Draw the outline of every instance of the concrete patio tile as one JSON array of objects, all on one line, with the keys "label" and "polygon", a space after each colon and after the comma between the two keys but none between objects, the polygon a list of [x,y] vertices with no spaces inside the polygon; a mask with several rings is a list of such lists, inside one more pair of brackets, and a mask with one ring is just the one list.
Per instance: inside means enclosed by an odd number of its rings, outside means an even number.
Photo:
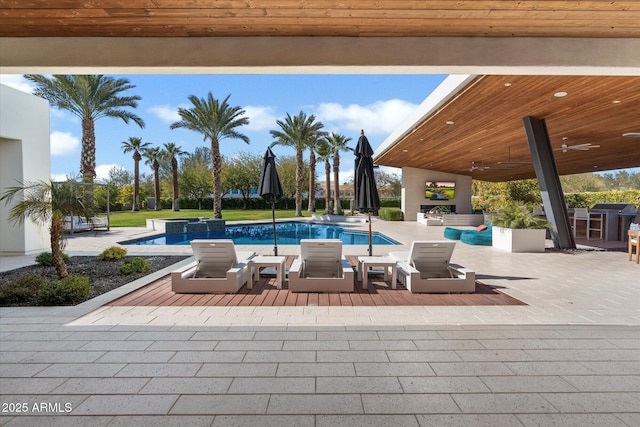
[{"label": "concrete patio tile", "polygon": [[283,340],[275,340],[269,341],[265,340],[263,341],[221,341],[216,345],[215,350],[217,351],[221,351],[240,350],[244,351],[251,350],[283,350]]},{"label": "concrete patio tile", "polygon": [[612,413],[637,412],[640,405],[640,400],[627,393],[620,393],[612,392],[608,393],[595,392],[591,393],[544,393],[540,395],[552,404],[559,412],[566,413]]},{"label": "concrete patio tile", "polygon": [[501,362],[512,361],[523,361],[536,360],[536,357],[530,355],[527,351],[514,349],[499,350],[491,349],[489,350],[456,350],[456,353],[461,360],[475,362],[482,361],[486,361],[490,362],[495,361]]},{"label": "concrete patio tile", "polygon": [[579,390],[560,376],[529,376],[523,381],[523,377],[515,376],[481,376],[480,379],[488,386],[491,391],[496,393],[515,392],[575,392]]},{"label": "concrete patio tile", "polygon": [[[29,331],[21,331],[19,332],[13,332],[9,334],[3,338],[3,342],[18,341],[46,341],[51,342],[58,341],[62,341],[66,338],[70,336],[75,333],[68,331],[37,331],[33,332]],[[81,340],[82,338],[76,338]]]},{"label": "concrete patio tile", "polygon": [[317,351],[317,361],[322,363],[323,362],[388,362],[389,358],[387,352],[379,350],[367,350],[365,351]]},{"label": "concrete patio tile", "polygon": [[280,362],[278,363],[293,362],[301,363],[308,362],[316,362],[316,352],[312,351],[255,351],[247,351],[243,361],[250,363]]},{"label": "concrete patio tile", "polygon": [[204,363],[196,376],[199,377],[262,377],[275,376],[279,364],[273,363]]},{"label": "concrete patio tile", "polygon": [[428,363],[392,363],[388,362],[382,363],[366,363],[356,362],[354,365],[356,373],[359,376],[371,377],[376,376],[435,376],[436,374]]},{"label": "concrete patio tile", "polygon": [[230,362],[238,362],[242,361],[245,355],[245,351],[222,351],[216,350],[214,351],[180,351],[173,353],[176,355],[168,362],[173,363],[197,363]]},{"label": "concrete patio tile", "polygon": [[267,413],[273,414],[364,414],[362,402],[359,395],[355,394],[329,395],[302,395],[280,394],[275,394],[270,397]]},{"label": "concrete patio tile", "polygon": [[514,372],[508,368],[506,363],[498,362],[434,362],[429,365],[438,376],[469,376],[492,375],[513,375]]},{"label": "concrete patio tile", "polygon": [[316,425],[314,415],[217,415],[211,427],[313,427]]},{"label": "concrete patio tile", "polygon": [[65,377],[69,378],[80,377],[100,378],[107,377],[112,377],[124,368],[126,364],[118,363],[103,363],[85,364],[61,363],[59,364],[53,364],[36,375],[38,377]]},{"label": "concrete patio tile", "polygon": [[156,377],[194,377],[196,374],[203,365],[199,363],[183,363],[179,364],[165,363],[130,363],[123,367],[115,376],[118,377],[147,377],[151,378]]},{"label": "concrete patio tile", "polygon": [[427,363],[432,362],[454,362],[461,361],[461,359],[455,351],[441,350],[429,351],[431,350],[417,350],[413,351],[386,351],[390,362],[423,362]]},{"label": "concrete patio tile", "polygon": [[607,339],[606,342],[617,348],[636,349],[640,349],[640,340],[636,339]]},{"label": "concrete patio tile", "polygon": [[516,413],[551,413],[559,411],[540,395],[535,393],[489,393],[477,394],[453,394],[452,396],[458,406],[463,413],[488,413],[490,414],[503,413],[511,414]]},{"label": "concrete patio tile", "polygon": [[234,378],[228,391],[229,394],[244,394],[267,393],[275,394],[290,393],[305,394],[314,393],[316,386],[316,379],[309,377],[270,377],[266,378]]},{"label": "concrete patio tile", "polygon": [[456,413],[460,412],[456,404],[448,394],[362,394],[362,401],[365,413],[372,414],[412,414],[435,413]]},{"label": "concrete patio tile", "polygon": [[334,363],[282,363],[278,364],[276,376],[281,377],[301,377],[305,376],[316,377],[334,377],[355,376],[356,374],[353,363],[344,363],[336,362]]},{"label": "concrete patio tile", "polygon": [[169,361],[176,353],[171,351],[108,351],[101,356],[97,361],[99,363],[136,363],[140,362],[151,363],[164,363]]},{"label": "concrete patio tile", "polygon": [[3,340],[2,345],[2,350],[5,351],[74,351],[88,344],[91,341],[53,341],[49,342],[45,341],[21,341],[8,342]]},{"label": "concrete patio tile", "polygon": [[126,417],[122,416],[115,416],[109,425],[109,427],[172,427],[176,426],[203,427],[210,427],[214,419],[214,416],[181,416],[158,415],[154,416],[130,416]]},{"label": "concrete patio tile", "polygon": [[20,362],[25,359],[38,353],[31,351],[0,351],[0,360],[3,363],[16,363]]},{"label": "concrete patio tile", "polygon": [[473,340],[414,340],[413,342],[418,350],[476,350],[485,349],[485,347],[477,341]]},{"label": "concrete patio tile", "polygon": [[153,342],[151,341],[90,341],[78,349],[82,351],[143,351],[149,349]]},{"label": "concrete patio tile", "polygon": [[319,350],[336,351],[345,351],[350,349],[350,342],[345,340],[327,341],[314,341],[285,341],[283,344],[282,350],[287,351],[313,350],[315,351]]},{"label": "concrete patio tile", "polygon": [[[191,340],[187,341],[161,341],[149,342],[150,344],[145,349],[149,351],[213,351],[218,344],[218,341],[194,341]],[[143,341],[135,341],[138,342],[145,342]]]},{"label": "concrete patio tile", "polygon": [[141,394],[208,394],[226,394],[233,379],[229,378],[206,378],[180,377],[178,378],[153,378],[149,380],[145,379],[146,383],[143,388],[138,392]]},{"label": "concrete patio tile", "polygon": [[346,394],[351,394],[358,393],[362,394],[371,393],[402,393],[403,391],[398,379],[393,377],[320,377],[316,379],[316,393]]},{"label": "concrete patio tile", "polygon": [[191,338],[191,340],[196,341],[200,340],[211,341],[226,341],[224,340],[234,341],[251,340],[255,337],[255,332],[251,330],[247,331],[203,331],[195,332]]},{"label": "concrete patio tile", "polygon": [[617,417],[624,422],[629,426],[636,426],[640,425],[640,412],[636,412],[634,413],[624,413],[620,414],[620,413],[616,414]]},{"label": "concrete patio tile", "polygon": [[[517,375],[582,375],[593,374],[592,370],[583,364],[575,362],[565,361],[542,362],[532,361],[527,362],[505,362],[505,364],[511,371]],[[488,373],[485,375],[493,375]]]},{"label": "concrete patio tile", "polygon": [[379,340],[380,338],[377,332],[372,330],[371,331],[363,330],[358,331],[317,331],[317,341],[331,340],[329,341],[344,340],[354,341],[357,340]]},{"label": "concrete patio tile", "polygon": [[399,380],[403,390],[406,393],[484,393],[491,391],[478,377],[400,377]]},{"label": "concrete patio tile", "polygon": [[434,340],[441,340],[441,337],[437,331],[421,330],[382,330],[377,332],[379,339],[384,340],[412,340],[414,341],[419,340],[423,341]]},{"label": "concrete patio tile", "polygon": [[92,341],[97,340],[104,341],[113,340],[120,341],[125,340],[133,336],[135,332],[129,331],[77,331],[79,332],[74,332],[69,336],[69,340],[80,341]]},{"label": "concrete patio tile", "polygon": [[153,341],[178,341],[182,340],[187,341],[192,338],[195,332],[184,331],[186,332],[164,331],[155,332],[151,331],[145,331],[141,332],[134,332],[126,339],[130,340]]},{"label": "concrete patio tile", "polygon": [[270,341],[276,340],[283,341],[293,341],[302,340],[307,341],[316,339],[316,332],[314,331],[257,331],[253,339],[257,341],[259,340]]},{"label": "concrete patio tile", "polygon": [[349,341],[349,349],[358,351],[375,350],[417,350],[417,348],[413,341],[409,340],[389,340],[385,339],[380,341],[366,340],[367,341],[355,340]]},{"label": "concrete patio tile", "polygon": [[593,375],[587,375],[583,376],[563,376],[562,378],[577,389],[578,391],[587,392],[608,392],[613,391],[636,392],[640,392],[640,375],[623,375],[615,376]]},{"label": "concrete patio tile", "polygon": [[1,381],[2,385],[1,389],[3,394],[8,394],[9,390],[12,395],[37,394],[46,394],[51,392],[62,383],[66,381],[66,378],[11,378],[3,377]]},{"label": "concrete patio tile", "polygon": [[387,426],[390,427],[399,426],[406,427],[419,426],[415,416],[411,415],[317,415],[315,427],[383,427]]},{"label": "concrete patio tile", "polygon": [[[588,374],[611,375],[636,375],[640,374],[640,364],[636,361],[584,361],[579,363],[589,370]],[[573,375],[566,371],[565,375]],[[580,375],[579,373],[575,375]]]},{"label": "concrete patio tile", "polygon": [[73,410],[75,415],[162,415],[167,414],[174,405],[179,397],[176,395],[130,395],[91,395]]},{"label": "concrete patio tile", "polygon": [[70,378],[54,390],[55,393],[62,394],[87,394],[85,395],[95,394],[99,395],[104,394],[137,394],[148,381],[146,378]]},{"label": "concrete patio tile", "polygon": [[630,424],[626,423],[619,418],[611,414],[597,414],[592,413],[588,414],[517,414],[517,417],[525,427],[578,427],[591,426],[598,427],[602,426],[613,427],[628,427],[638,424]]},{"label": "concrete patio tile", "polygon": [[49,364],[30,364],[8,363],[0,364],[0,378],[17,378],[32,377],[52,365]]},{"label": "concrete patio tile", "polygon": [[434,414],[428,415],[417,415],[416,417],[421,427],[522,427],[523,425],[516,416],[507,414],[450,414],[446,415]]},{"label": "concrete patio tile", "polygon": [[31,427],[41,425],[45,425],[48,427],[85,427],[89,426],[96,427],[103,427],[108,425],[115,418],[112,416],[75,416],[71,415],[67,416],[58,416],[44,415],[42,416],[19,416],[15,417],[6,423],[1,424],[6,427]]},{"label": "concrete patio tile", "polygon": [[265,414],[269,400],[269,395],[263,394],[257,394],[253,395],[183,395],[179,397],[171,409],[169,414],[205,414],[209,415],[214,414]]}]

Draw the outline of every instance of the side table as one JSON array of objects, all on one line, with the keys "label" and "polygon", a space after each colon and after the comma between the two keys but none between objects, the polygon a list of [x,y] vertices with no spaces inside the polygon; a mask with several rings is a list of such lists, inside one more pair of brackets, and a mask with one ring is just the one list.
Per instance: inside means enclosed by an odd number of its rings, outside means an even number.
[{"label": "side table", "polygon": [[389,257],[380,257],[360,256],[358,259],[358,280],[362,280],[363,285],[363,289],[367,289],[368,285],[368,268],[376,266],[384,268],[384,280],[390,280],[392,289],[396,289],[397,274],[396,261]]},{"label": "side table", "polygon": [[276,281],[278,290],[282,288],[284,282],[285,264],[286,257],[282,256],[256,256],[248,261],[249,276],[248,281],[248,289],[252,289],[254,280],[258,281],[260,268],[267,267],[274,267],[276,270]]}]

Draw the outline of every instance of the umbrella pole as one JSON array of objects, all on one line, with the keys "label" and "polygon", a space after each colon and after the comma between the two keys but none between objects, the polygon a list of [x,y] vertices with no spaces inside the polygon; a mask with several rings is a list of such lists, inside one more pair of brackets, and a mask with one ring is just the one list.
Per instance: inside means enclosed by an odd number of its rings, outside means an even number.
[{"label": "umbrella pole", "polygon": [[372,231],[371,218],[371,214],[369,213],[368,212],[369,231],[369,256],[373,256],[372,253]]},{"label": "umbrella pole", "polygon": [[272,202],[272,219],[273,223],[274,243],[274,255],[277,256],[278,254],[277,242],[276,231],[275,212],[275,203]]}]

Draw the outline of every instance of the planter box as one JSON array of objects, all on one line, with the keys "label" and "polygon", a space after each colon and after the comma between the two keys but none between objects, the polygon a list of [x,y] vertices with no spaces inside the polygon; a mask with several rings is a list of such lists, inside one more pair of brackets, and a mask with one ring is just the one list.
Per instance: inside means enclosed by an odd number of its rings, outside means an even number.
[{"label": "planter box", "polygon": [[544,252],[545,246],[546,229],[512,229],[492,226],[492,246],[496,248],[510,252]]}]

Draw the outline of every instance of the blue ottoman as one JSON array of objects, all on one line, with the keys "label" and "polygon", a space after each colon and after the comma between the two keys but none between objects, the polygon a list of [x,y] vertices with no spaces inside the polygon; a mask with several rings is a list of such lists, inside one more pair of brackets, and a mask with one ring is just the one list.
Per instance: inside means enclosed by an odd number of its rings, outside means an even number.
[{"label": "blue ottoman", "polygon": [[472,245],[492,246],[492,233],[490,227],[485,230],[481,231],[473,230],[467,230],[463,231],[460,237],[461,242]]},{"label": "blue ottoman", "polygon": [[450,227],[445,227],[444,232],[444,237],[451,240],[460,240],[462,234],[464,230],[454,228]]}]

